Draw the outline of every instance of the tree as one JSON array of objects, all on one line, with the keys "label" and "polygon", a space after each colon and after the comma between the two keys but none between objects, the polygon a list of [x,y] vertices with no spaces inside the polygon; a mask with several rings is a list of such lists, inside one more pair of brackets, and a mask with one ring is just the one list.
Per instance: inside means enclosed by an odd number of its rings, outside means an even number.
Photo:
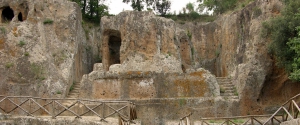
[{"label": "tree", "polygon": [[100,21],[101,17],[108,15],[109,15],[108,8],[109,7],[105,5],[100,3],[102,1],[104,0],[102,0],[72,0],[73,1],[80,5],[82,14],[83,15],[83,19],[87,20],[85,21],[89,21],[95,23],[97,23],[97,25]]},{"label": "tree", "polygon": [[237,4],[237,0],[196,0],[201,3],[199,5],[200,10],[203,10],[203,8],[207,8],[209,10],[213,10],[215,14],[220,14],[226,12],[227,10],[235,8],[236,4]]},{"label": "tree", "polygon": [[143,3],[146,3],[144,4],[148,5],[152,2],[151,1],[153,2],[155,0],[123,0],[123,2],[129,4],[127,3],[131,2],[131,6],[134,10],[141,11],[145,8],[144,7]]},{"label": "tree", "polygon": [[290,49],[295,52],[295,56],[292,64],[292,70],[290,74],[290,77],[289,78],[293,80],[300,81],[300,27],[299,25],[296,29],[298,32],[297,36],[292,39],[290,39],[288,43],[287,43]]},{"label": "tree", "polygon": [[186,9],[190,12],[188,13],[194,12],[194,5],[193,4],[189,2],[189,3],[186,4]]},{"label": "tree", "polygon": [[156,3],[155,7],[154,7],[157,12],[160,13],[161,16],[165,16],[170,9],[171,3],[169,0],[157,0]]},{"label": "tree", "polygon": [[[299,55],[298,46],[300,46],[296,43],[299,41],[299,28],[295,28],[300,26],[300,15],[299,17],[300,9],[300,1],[288,0],[286,0],[285,3],[286,4],[284,9],[281,13],[281,16],[276,17],[267,22],[263,23],[262,37],[269,37],[271,40],[271,45],[270,43],[269,48],[270,54],[272,54],[276,59],[278,67],[279,66],[285,68],[286,72],[290,74],[290,78],[296,80],[300,81],[299,78],[299,68],[300,70],[299,63]],[[298,73],[298,77],[297,79],[297,75]]]}]

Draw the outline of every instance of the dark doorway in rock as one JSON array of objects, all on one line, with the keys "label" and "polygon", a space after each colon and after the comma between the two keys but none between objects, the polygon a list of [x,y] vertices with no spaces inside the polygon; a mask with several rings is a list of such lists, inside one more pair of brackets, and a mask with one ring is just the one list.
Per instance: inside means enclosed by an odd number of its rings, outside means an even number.
[{"label": "dark doorway in rock", "polygon": [[14,15],[14,14],[13,10],[9,7],[4,7],[4,9],[2,11],[2,23],[11,21],[13,19]]},{"label": "dark doorway in rock", "polygon": [[120,36],[111,36],[110,35],[108,44],[109,46],[109,52],[110,60],[109,58],[110,65],[116,64],[120,64],[120,54],[121,40]]},{"label": "dark doorway in rock", "polygon": [[120,50],[121,46],[121,40],[122,42],[121,35],[120,31],[111,29],[105,29],[103,33],[103,42],[102,47],[103,45],[102,54],[102,60],[103,66],[106,71],[109,71],[109,67],[114,64],[120,64],[122,63]]},{"label": "dark doorway in rock", "polygon": [[23,17],[21,11],[18,15],[18,20],[22,22],[23,21]]}]

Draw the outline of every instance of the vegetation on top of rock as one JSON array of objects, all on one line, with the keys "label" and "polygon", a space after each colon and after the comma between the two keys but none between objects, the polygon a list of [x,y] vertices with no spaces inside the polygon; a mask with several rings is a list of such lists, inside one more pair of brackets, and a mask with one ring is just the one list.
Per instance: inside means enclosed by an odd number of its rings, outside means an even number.
[{"label": "vegetation on top of rock", "polygon": [[270,45],[269,46],[269,50],[270,54],[274,55],[277,61],[277,65],[281,67],[284,67],[287,72],[290,73],[290,78],[294,80],[300,81],[299,69],[300,69],[299,61],[300,63],[299,57],[300,59],[299,48],[299,36],[299,28],[295,28],[300,26],[300,1],[288,0],[286,0],[285,3],[286,5],[280,16],[274,18],[267,22],[263,23],[262,37],[269,37],[272,41]]},{"label": "vegetation on top of rock", "polygon": [[81,8],[82,16],[85,21],[91,22],[95,24],[99,25],[100,21],[103,16],[107,16],[109,15],[108,6],[101,3],[100,2],[99,0],[70,0],[77,3]]},{"label": "vegetation on top of rock", "polygon": [[43,23],[46,24],[53,24],[53,20],[49,19],[45,19]]},{"label": "vegetation on top of rock", "polygon": [[242,7],[243,8],[249,3],[255,0],[196,0],[201,3],[199,5],[198,7],[199,11],[204,11],[202,10],[208,9],[209,11],[213,11],[215,15],[221,14],[229,10],[234,10],[234,9]]}]

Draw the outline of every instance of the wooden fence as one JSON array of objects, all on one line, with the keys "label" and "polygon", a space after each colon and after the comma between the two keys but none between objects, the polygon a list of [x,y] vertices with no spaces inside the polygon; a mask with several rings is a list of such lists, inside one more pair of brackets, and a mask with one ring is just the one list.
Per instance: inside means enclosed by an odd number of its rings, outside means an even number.
[{"label": "wooden fence", "polygon": [[[222,125],[276,125],[289,120],[297,119],[300,114],[299,115],[300,110],[299,106],[300,102],[300,94],[298,94],[290,99],[281,106],[274,114],[268,115],[254,115],[244,116],[226,117],[206,118],[200,118],[201,125],[213,125],[217,124]],[[190,119],[191,114],[188,115],[180,119],[179,125],[191,125],[192,123]]]},{"label": "wooden fence", "polygon": [[111,117],[119,117],[119,118],[123,124],[129,124],[137,118],[135,109],[135,105],[131,102],[127,101],[109,101],[99,100],[77,99],[70,99],[48,98],[44,98],[25,96],[6,96],[0,95],[0,113],[5,114],[21,116],[30,116],[34,117],[39,116],[52,116],[53,119],[59,116],[74,116],[77,118],[82,118],[82,116],[95,116],[99,117],[104,122],[106,118]]}]

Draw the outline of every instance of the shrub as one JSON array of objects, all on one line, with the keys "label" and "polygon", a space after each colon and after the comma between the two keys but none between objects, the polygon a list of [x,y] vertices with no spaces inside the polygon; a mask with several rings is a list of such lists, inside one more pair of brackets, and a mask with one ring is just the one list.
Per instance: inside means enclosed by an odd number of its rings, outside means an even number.
[{"label": "shrub", "polygon": [[53,24],[53,20],[49,19],[46,19],[46,21],[45,19],[43,23],[46,24]]}]

